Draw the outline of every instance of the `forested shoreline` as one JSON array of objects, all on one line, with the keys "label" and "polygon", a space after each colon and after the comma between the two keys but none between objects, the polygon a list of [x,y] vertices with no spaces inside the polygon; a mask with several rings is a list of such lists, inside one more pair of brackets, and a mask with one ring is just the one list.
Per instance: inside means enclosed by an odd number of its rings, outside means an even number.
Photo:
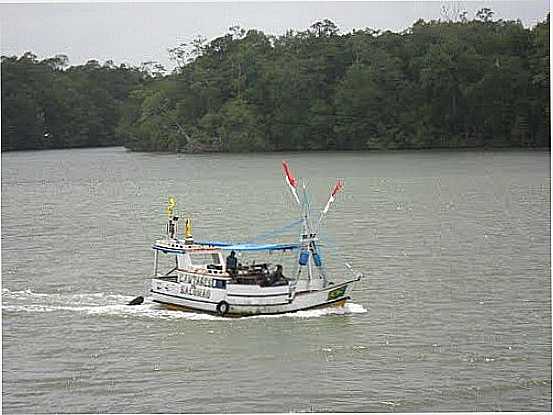
[{"label": "forested shoreline", "polygon": [[138,67],[93,61],[69,68],[67,56],[61,55],[40,61],[30,52],[20,57],[2,57],[2,150],[17,150],[122,145],[133,151],[203,152],[208,151],[359,150],[382,149],[481,147],[550,147],[549,15],[533,28],[526,28],[518,21],[494,20],[492,10],[482,8],[471,21],[464,13],[446,21],[418,21],[402,33],[384,32],[367,29],[341,34],[338,27],[329,20],[317,22],[305,31],[290,31],[281,36],[270,36],[258,31],[232,27],[227,34],[208,42],[201,38],[168,50],[178,67],[170,73],[152,63]]}]

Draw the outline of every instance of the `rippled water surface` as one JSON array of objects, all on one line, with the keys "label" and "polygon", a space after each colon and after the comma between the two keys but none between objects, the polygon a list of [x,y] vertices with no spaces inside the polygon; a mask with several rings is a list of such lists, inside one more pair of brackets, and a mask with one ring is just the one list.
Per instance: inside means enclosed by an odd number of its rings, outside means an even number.
[{"label": "rippled water surface", "polygon": [[[333,412],[551,410],[550,154],[546,152],[502,151],[277,154],[247,155],[163,155],[130,153],[121,148],[2,153],[2,306],[3,352],[2,404],[4,413],[55,412]],[[336,176],[345,179],[345,187],[323,223],[324,259],[335,280],[348,277],[344,261],[367,275],[353,291],[353,302],[344,309],[305,312],[274,317],[228,319],[199,314],[165,311],[149,301],[134,308],[123,304],[144,291],[144,281],[152,272],[151,242],[164,231],[163,207],[168,195],[176,196],[181,213],[192,217],[195,238],[242,241],[292,222],[298,216],[280,172],[280,159],[286,158],[298,176],[305,177],[314,209],[323,206]],[[279,254],[270,259],[274,263],[294,260]]]}]

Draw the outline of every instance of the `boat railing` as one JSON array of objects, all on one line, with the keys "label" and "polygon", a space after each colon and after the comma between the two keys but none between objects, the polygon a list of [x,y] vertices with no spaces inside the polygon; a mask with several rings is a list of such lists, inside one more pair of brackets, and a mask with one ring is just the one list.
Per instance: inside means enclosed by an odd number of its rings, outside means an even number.
[{"label": "boat railing", "polygon": [[171,282],[175,282],[175,284],[178,280],[178,276],[176,275],[166,275],[162,276],[155,276],[152,278],[156,279]]}]

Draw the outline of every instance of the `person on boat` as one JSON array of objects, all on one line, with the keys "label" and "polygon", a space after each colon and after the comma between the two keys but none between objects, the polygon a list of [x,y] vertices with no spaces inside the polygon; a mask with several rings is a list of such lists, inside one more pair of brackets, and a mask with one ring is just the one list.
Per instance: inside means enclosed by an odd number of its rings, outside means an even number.
[{"label": "person on boat", "polygon": [[278,264],[275,271],[274,272],[270,274],[270,285],[279,285],[287,283],[287,279],[284,277],[283,273],[283,269],[282,265]]},{"label": "person on boat", "polygon": [[235,255],[234,249],[226,259],[226,271],[234,277],[236,275],[237,271],[238,261]]}]

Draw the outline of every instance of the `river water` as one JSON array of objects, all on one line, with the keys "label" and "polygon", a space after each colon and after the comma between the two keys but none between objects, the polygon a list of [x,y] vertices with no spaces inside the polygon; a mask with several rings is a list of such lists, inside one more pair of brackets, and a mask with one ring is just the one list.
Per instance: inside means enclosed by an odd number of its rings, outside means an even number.
[{"label": "river water", "polygon": [[[241,155],[170,155],[130,153],[121,148],[2,153],[2,405],[4,413],[117,412],[383,412],[551,410],[550,152],[541,151],[433,151],[348,153],[296,153]],[[323,222],[321,233],[327,267],[337,280],[349,277],[344,261],[366,277],[356,286],[349,307],[332,311],[311,311],[274,317],[231,319],[192,313],[166,311],[151,303],[129,308],[123,304],[144,291],[144,281],[152,272],[151,241],[163,234],[165,202],[170,195],[176,196],[181,214],[192,218],[194,238],[243,241],[295,221],[297,212],[280,171],[280,159],[287,159],[297,176],[304,177],[314,209],[321,209],[337,176],[346,184]],[[271,261],[289,264],[290,258],[277,255]]]}]

